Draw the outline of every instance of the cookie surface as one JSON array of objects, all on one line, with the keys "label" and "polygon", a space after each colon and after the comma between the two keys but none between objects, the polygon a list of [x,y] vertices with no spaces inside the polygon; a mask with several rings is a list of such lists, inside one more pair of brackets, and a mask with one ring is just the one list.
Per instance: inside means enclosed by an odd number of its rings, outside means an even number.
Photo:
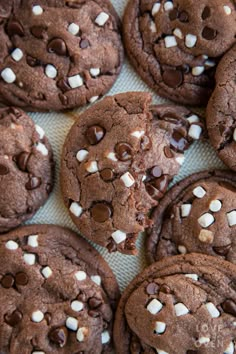
[{"label": "cookie surface", "polygon": [[146,83],[160,95],[180,103],[195,105],[206,105],[214,87],[214,77],[215,67],[223,54],[228,51],[235,42],[235,28],[236,14],[234,1],[230,0],[202,0],[198,1],[190,0],[175,0],[171,1],[161,0],[130,0],[127,6],[124,17],[124,41],[128,55],[134,67]]},{"label": "cookie surface", "polygon": [[179,254],[192,253],[202,253],[223,258],[233,263],[236,263],[236,251],[234,240],[236,229],[236,207],[235,203],[236,183],[236,177],[234,173],[229,171],[205,171],[190,176],[176,184],[170,189],[152,215],[153,225],[146,242],[148,259],[150,263],[154,262],[166,257]]},{"label": "cookie surface", "polygon": [[235,324],[236,314],[236,307],[235,276],[236,266],[228,262],[205,255],[191,254],[191,255],[171,257],[153,264],[134,279],[123,294],[117,309],[114,330],[114,339],[117,354],[139,353],[162,354],[194,354],[198,353],[209,354],[220,354],[224,353],[231,354],[235,353],[235,346],[236,328]]},{"label": "cookie surface", "polygon": [[150,209],[158,204],[166,190],[169,183],[178,172],[184,158],[183,154],[194,139],[199,139],[203,131],[203,125],[198,117],[185,108],[173,106],[151,106],[151,97],[148,93],[132,92],[106,98],[101,102],[81,114],[69,133],[64,146],[62,159],[61,178],[61,184],[65,205],[69,209],[71,218],[77,226],[82,235],[107,248],[112,252],[117,250],[124,253],[132,254],[136,253],[135,242],[139,232],[150,226],[150,220],[147,214]]},{"label": "cookie surface", "polygon": [[236,171],[235,157],[236,149],[236,128],[235,121],[236,113],[235,115],[236,96],[236,84],[234,79],[236,67],[236,46],[234,46],[223,58],[217,69],[216,76],[216,86],[212,96],[207,107],[207,127],[210,140],[220,159],[232,170]]},{"label": "cookie surface", "polygon": [[1,325],[0,352],[7,354],[18,354],[24,349],[24,353],[65,353],[110,353],[112,348],[113,311],[119,296],[119,291],[117,283],[113,274],[109,267],[96,250],[84,240],[70,230],[51,225],[35,225],[20,228],[15,231],[5,235],[0,240],[0,260],[1,266],[0,285],[1,305],[0,303]]},{"label": "cookie surface", "polygon": [[32,0],[11,1],[0,0],[0,16],[1,20],[0,31],[1,42],[0,47],[0,96],[3,104],[21,107],[26,110],[42,111],[53,110],[63,110],[84,105],[95,101],[107,92],[116,79],[120,71],[123,59],[123,51],[119,31],[119,19],[109,0],[70,1],[58,0],[40,0],[36,2]]},{"label": "cookie surface", "polygon": [[35,124],[27,114],[19,109],[15,108],[0,108],[0,129],[1,133],[0,154],[0,233],[16,227],[33,216],[38,209],[45,203],[48,198],[53,186],[54,165],[52,151],[50,144],[42,128]]}]

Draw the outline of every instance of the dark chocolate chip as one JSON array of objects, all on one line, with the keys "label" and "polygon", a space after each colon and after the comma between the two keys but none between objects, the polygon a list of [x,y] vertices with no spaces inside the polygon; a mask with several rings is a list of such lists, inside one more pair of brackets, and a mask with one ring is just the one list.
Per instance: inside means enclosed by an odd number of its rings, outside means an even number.
[{"label": "dark chocolate chip", "polygon": [[160,292],[167,294],[171,294],[171,290],[170,287],[165,284],[160,287]]},{"label": "dark chocolate chip", "polygon": [[97,311],[93,310],[89,310],[88,313],[89,316],[95,318],[99,317],[100,315],[101,314]]},{"label": "dark chocolate chip", "polygon": [[103,170],[100,173],[101,178],[106,182],[112,181],[114,178],[114,174],[112,170],[108,168]]},{"label": "dark chocolate chip", "polygon": [[173,149],[178,152],[183,152],[188,149],[189,145],[189,143],[181,133],[179,130],[174,130],[172,136],[170,140],[170,144]]},{"label": "dark chocolate chip", "polygon": [[189,350],[185,353],[188,354],[196,354],[199,352],[195,350]]},{"label": "dark chocolate chip", "polygon": [[234,316],[236,316],[236,305],[234,301],[229,299],[230,300],[227,300],[221,305],[224,312],[230,314]]},{"label": "dark chocolate chip", "polygon": [[153,295],[158,293],[159,287],[156,283],[149,283],[147,287],[146,286],[146,291],[148,295]]},{"label": "dark chocolate chip", "polygon": [[61,79],[57,82],[57,86],[64,92],[71,90],[71,87],[69,85],[68,80],[66,77]]},{"label": "dark chocolate chip", "polygon": [[115,240],[111,240],[107,246],[107,248],[110,254],[111,253],[118,251],[117,250],[117,246],[114,241]]},{"label": "dark chocolate chip", "polygon": [[173,21],[177,19],[179,14],[179,12],[177,8],[174,8],[174,9],[170,11],[169,16],[170,20]]},{"label": "dark chocolate chip", "polygon": [[89,306],[91,309],[95,309],[99,307],[100,305],[101,307],[102,301],[100,299],[93,297],[94,298],[90,298],[88,302]]},{"label": "dark chocolate chip", "polygon": [[89,47],[90,45],[89,41],[86,39],[82,39],[80,42],[80,47],[81,49],[85,49]]},{"label": "dark chocolate chip", "polygon": [[42,65],[42,62],[39,60],[28,55],[27,54],[26,60],[27,64],[32,67],[34,67]]},{"label": "dark chocolate chip", "polygon": [[180,21],[185,23],[189,21],[189,16],[187,12],[186,11],[182,11],[179,15],[178,17]]},{"label": "dark chocolate chip", "polygon": [[165,146],[164,149],[164,153],[167,158],[173,158],[174,156],[173,152],[171,150],[168,146]]},{"label": "dark chocolate chip", "polygon": [[216,38],[217,34],[217,30],[213,29],[209,27],[205,27],[202,32],[202,37],[206,39],[207,40],[214,40]]},{"label": "dark chocolate chip", "polygon": [[216,253],[219,255],[224,256],[228,254],[231,248],[231,244],[228,245],[219,247],[213,247],[213,249],[215,252]]},{"label": "dark chocolate chip", "polygon": [[182,66],[178,66],[177,70],[178,69],[181,70],[184,74],[188,74],[190,71],[190,66],[187,64],[183,64]]},{"label": "dark chocolate chip", "polygon": [[35,176],[32,177],[31,176],[25,186],[27,190],[33,190],[37,188],[41,185],[41,178],[37,177],[33,177]]},{"label": "dark chocolate chip", "polygon": [[162,173],[162,169],[158,166],[154,166],[150,171],[151,176],[155,177],[156,178],[161,177]]},{"label": "dark chocolate chip", "polygon": [[87,129],[86,134],[87,139],[91,145],[95,145],[99,143],[103,138],[105,134],[105,129],[97,125],[94,125]]},{"label": "dark chocolate chip", "polygon": [[33,26],[31,29],[31,34],[32,32],[33,36],[39,39],[43,39],[43,35],[46,29],[44,27],[40,26]]},{"label": "dark chocolate chip", "polygon": [[136,250],[136,247],[134,239],[130,237],[131,238],[127,238],[125,242],[125,247],[123,247],[127,250],[132,250],[130,251],[135,250]]},{"label": "dark chocolate chip", "polygon": [[15,310],[12,314],[8,315],[5,315],[5,319],[6,323],[13,327],[20,323],[22,319],[22,314],[19,310]]},{"label": "dark chocolate chip", "polygon": [[21,285],[23,286],[27,285],[27,284],[29,280],[27,274],[23,272],[18,272],[15,277],[15,281],[17,285]]},{"label": "dark chocolate chip", "polygon": [[49,340],[61,347],[64,347],[66,344],[68,336],[68,332],[67,328],[63,326],[63,327],[56,328],[52,330],[49,334]]},{"label": "dark chocolate chip", "polygon": [[48,326],[51,322],[52,317],[51,314],[47,312],[46,314],[45,312],[44,318],[47,323]]},{"label": "dark chocolate chip", "polygon": [[211,10],[209,6],[206,6],[203,11],[202,14],[202,19],[204,20],[210,17],[211,13]]},{"label": "dark chocolate chip", "polygon": [[67,53],[67,49],[66,44],[63,39],[57,38],[53,38],[49,43],[47,48],[50,53],[55,53],[61,56],[65,56]]},{"label": "dark chocolate chip", "polygon": [[163,194],[151,184],[149,182],[146,186],[146,189],[148,193],[151,197],[152,198],[158,201],[159,200],[163,197]]},{"label": "dark chocolate chip", "polygon": [[14,284],[14,277],[10,274],[6,274],[8,275],[4,275],[1,280],[1,284],[4,288],[8,289],[12,287]]},{"label": "dark chocolate chip", "polygon": [[27,171],[27,165],[30,155],[31,154],[27,152],[24,152],[20,153],[17,157],[16,155],[15,160],[18,166],[21,171]]},{"label": "dark chocolate chip", "polygon": [[9,22],[7,26],[7,32],[10,37],[15,35],[24,36],[24,30],[22,26],[18,21],[14,20],[13,20]]},{"label": "dark chocolate chip", "polygon": [[0,176],[7,175],[9,172],[9,168],[6,166],[2,164],[0,164]]},{"label": "dark chocolate chip", "polygon": [[86,302],[87,300],[86,294],[82,292],[77,296],[77,299],[82,302]]},{"label": "dark chocolate chip", "polygon": [[162,177],[156,179],[152,182],[153,184],[160,192],[165,193],[168,187],[169,181],[169,179],[167,175],[165,175],[161,176]]},{"label": "dark chocolate chip", "polygon": [[117,145],[116,143],[115,149],[116,155],[119,160],[123,161],[127,161],[132,159],[132,148],[129,144],[125,143],[118,143]]},{"label": "dark chocolate chip", "polygon": [[112,210],[111,209],[107,204],[103,203],[98,203],[92,207],[91,211],[91,215],[96,222],[101,223],[105,222],[106,221],[110,218],[112,214]]},{"label": "dark chocolate chip", "polygon": [[162,77],[165,84],[170,87],[172,88],[176,88],[180,86],[183,82],[183,73],[181,70],[175,69],[177,70],[171,69],[167,69],[169,70],[164,70]]}]

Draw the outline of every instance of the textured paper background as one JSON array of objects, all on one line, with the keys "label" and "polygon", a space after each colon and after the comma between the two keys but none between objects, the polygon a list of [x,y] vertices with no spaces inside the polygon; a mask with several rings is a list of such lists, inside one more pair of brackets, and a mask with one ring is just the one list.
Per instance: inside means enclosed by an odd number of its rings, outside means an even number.
[{"label": "textured paper background", "polygon": [[[69,115],[57,113],[42,114],[42,113],[29,114],[39,125],[43,127],[52,145],[56,162],[56,178],[54,190],[49,200],[46,204],[29,223],[52,223],[69,227],[76,231],[76,228],[72,222],[65,207],[64,207],[60,191],[59,176],[60,160],[61,150],[66,136],[73,123],[73,119],[69,117]],[[140,235],[138,243],[139,253],[138,257],[130,256],[126,256],[118,254],[110,254],[104,249],[98,246],[95,246],[109,263],[114,272],[117,277],[121,290],[123,290],[133,278],[138,273],[146,266],[143,245],[144,236]],[[219,160],[214,152],[208,143],[195,143],[187,153],[185,162],[179,174],[174,181],[179,180],[194,172],[209,168],[223,167],[223,165]],[[151,91],[137,75],[126,59],[120,76],[115,84],[108,94],[112,95],[118,93],[130,91]],[[127,0],[111,0],[114,6],[121,17],[122,17]],[[153,101],[157,103],[162,103],[167,102],[153,93]]]}]

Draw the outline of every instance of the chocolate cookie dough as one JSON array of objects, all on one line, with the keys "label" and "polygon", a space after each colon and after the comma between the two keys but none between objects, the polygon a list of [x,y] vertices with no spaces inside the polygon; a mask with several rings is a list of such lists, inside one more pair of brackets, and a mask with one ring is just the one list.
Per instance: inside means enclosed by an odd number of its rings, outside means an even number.
[{"label": "chocolate cookie dough", "polygon": [[90,0],[86,1],[76,0],[7,0],[0,0],[0,100],[3,104],[21,107],[26,110],[44,111],[51,110],[64,110],[94,102],[108,91],[116,79],[120,71],[123,59],[123,52],[119,30],[119,19],[109,0]]},{"label": "chocolate cookie dough", "polygon": [[143,353],[156,354],[235,354],[236,322],[236,299],[235,282],[236,266],[226,261],[205,255],[191,254],[191,255],[171,257],[153,264],[133,280],[123,294],[117,309],[114,330],[114,339],[117,354]]},{"label": "chocolate cookie dough", "polygon": [[10,108],[0,108],[0,206],[0,233],[16,227],[33,216],[38,209],[43,205],[48,198],[53,186],[54,165],[52,151],[51,147],[43,129],[34,123],[26,113],[17,108],[8,107]]},{"label": "chocolate cookie dough", "polygon": [[235,201],[236,189],[236,175],[231,171],[207,171],[194,174],[183,180],[170,189],[154,212],[152,217],[154,225],[147,240],[147,254],[150,262],[154,262],[166,257],[181,254],[196,252],[221,257],[236,264],[236,249],[234,240],[236,233],[236,205]]},{"label": "chocolate cookie dough", "polygon": [[119,295],[118,285],[113,274],[108,265],[94,248],[73,232],[63,228],[51,225],[32,225],[34,226],[23,227],[0,238],[0,311],[1,315],[0,322],[1,327],[0,346],[1,353],[9,354],[30,353],[35,354],[60,353],[64,354],[73,353],[111,353],[112,347],[113,314]]},{"label": "chocolate cookie dough", "polygon": [[108,97],[82,114],[72,128],[67,137],[63,150],[61,174],[61,185],[65,203],[70,212],[72,219],[77,226],[82,235],[99,244],[108,248],[110,252],[118,251],[128,254],[136,254],[135,243],[138,233],[143,231],[151,222],[147,214],[150,209],[158,204],[166,191],[169,183],[178,172],[180,167],[184,160],[183,154],[193,140],[200,138],[204,130],[199,117],[183,107],[169,106],[151,106],[151,96],[147,93],[123,93],[112,97]]},{"label": "chocolate cookie dough", "polygon": [[235,109],[236,105],[236,83],[234,77],[236,69],[236,46],[234,46],[223,58],[217,69],[216,76],[216,86],[207,108],[207,126],[210,140],[220,159],[231,169],[236,171],[235,155],[236,153],[236,113]]},{"label": "chocolate cookie dough", "polygon": [[215,67],[222,55],[228,51],[235,42],[236,28],[236,17],[235,4],[233,0],[172,0],[159,0],[130,0],[127,6],[124,17],[124,40],[127,52],[132,64],[146,83],[160,95],[180,103],[195,105],[206,105],[214,87],[214,77]]}]

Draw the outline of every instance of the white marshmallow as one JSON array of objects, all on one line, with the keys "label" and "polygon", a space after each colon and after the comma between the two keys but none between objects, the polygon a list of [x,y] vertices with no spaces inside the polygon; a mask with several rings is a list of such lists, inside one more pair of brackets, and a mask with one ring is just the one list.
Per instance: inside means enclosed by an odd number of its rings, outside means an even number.
[{"label": "white marshmallow", "polygon": [[234,343],[235,342],[231,341],[228,346],[224,351],[224,354],[234,354],[234,347],[235,349]]},{"label": "white marshmallow", "polygon": [[45,134],[44,130],[38,125],[36,123],[35,128],[36,130],[39,135],[40,139],[42,140],[44,138]]},{"label": "white marshmallow", "polygon": [[32,354],[45,354],[45,352],[41,351],[33,351]]},{"label": "white marshmallow", "polygon": [[46,64],[45,71],[46,76],[52,79],[56,78],[57,76],[57,69],[55,68],[56,67],[50,64],[48,64],[47,66]]},{"label": "white marshmallow", "polygon": [[43,8],[39,5],[35,5],[34,7],[33,5],[32,11],[34,15],[38,15],[37,16],[42,14],[43,12]]},{"label": "white marshmallow", "polygon": [[197,38],[196,36],[191,34],[187,34],[186,38],[185,39],[185,43],[186,47],[191,48],[193,48],[197,42]]},{"label": "white marshmallow", "polygon": [[103,12],[102,12],[96,17],[95,22],[98,26],[104,26],[107,21],[108,21],[109,17],[109,15],[107,13]]},{"label": "white marshmallow", "polygon": [[200,345],[209,343],[210,342],[210,338],[206,337],[200,337],[198,340],[198,342]]},{"label": "white marshmallow", "polygon": [[77,331],[78,327],[78,321],[77,319],[72,317],[68,317],[66,320],[66,326],[69,330],[76,331]]},{"label": "white marshmallow", "polygon": [[169,353],[163,350],[156,348],[156,350],[157,354],[169,354]]},{"label": "white marshmallow", "polygon": [[185,157],[183,156],[178,156],[180,157],[176,157],[176,162],[180,164],[178,165],[183,165],[184,161],[185,161]]},{"label": "white marshmallow", "polygon": [[78,34],[80,30],[80,28],[77,24],[73,23],[71,23],[68,27],[68,32],[70,32],[73,36],[74,34],[74,36]]},{"label": "white marshmallow", "polygon": [[205,71],[205,67],[203,66],[195,66],[197,67],[193,67],[192,70],[192,75],[195,76],[199,76]]},{"label": "white marshmallow", "polygon": [[176,303],[178,304],[174,305],[176,316],[183,316],[189,313],[189,311],[187,307],[182,303]]},{"label": "white marshmallow", "polygon": [[16,80],[16,76],[12,69],[10,68],[6,68],[1,72],[1,76],[3,80],[7,83],[12,83]]},{"label": "white marshmallow", "polygon": [[120,178],[124,183],[127,188],[129,188],[134,185],[135,181],[135,180],[132,175],[128,172],[125,173],[125,174],[120,177]]},{"label": "white marshmallow", "polygon": [[206,60],[205,65],[204,63],[205,67],[215,67],[216,66],[216,62],[212,60]]},{"label": "white marshmallow", "polygon": [[72,202],[72,204],[71,204],[69,209],[71,213],[75,215],[76,217],[80,217],[83,211],[82,207],[76,202]]},{"label": "white marshmallow", "polygon": [[39,323],[44,319],[44,315],[43,312],[39,311],[41,310],[36,310],[38,311],[33,312],[31,316],[31,320],[34,322]]},{"label": "white marshmallow", "polygon": [[24,253],[23,258],[25,262],[26,263],[30,265],[34,265],[36,261],[36,257],[35,254],[28,253]]},{"label": "white marshmallow", "polygon": [[193,195],[200,199],[204,197],[206,193],[206,191],[200,186],[196,187],[193,191]]},{"label": "white marshmallow", "polygon": [[85,160],[89,153],[87,150],[83,149],[82,149],[78,151],[76,157],[79,162],[81,162]]},{"label": "white marshmallow", "polygon": [[200,232],[200,233],[198,237],[201,242],[210,244],[213,243],[214,239],[214,233],[212,231],[203,229]]},{"label": "white marshmallow", "polygon": [[192,205],[190,204],[183,204],[181,207],[181,216],[184,218],[189,216],[192,208]]},{"label": "white marshmallow", "polygon": [[233,137],[234,141],[236,141],[236,127],[234,130]]},{"label": "white marshmallow", "polygon": [[78,74],[70,77],[68,77],[68,82],[70,86],[72,89],[80,87],[83,85],[83,78]]},{"label": "white marshmallow", "polygon": [[28,237],[28,245],[34,248],[38,247],[38,235],[32,235]]},{"label": "white marshmallow", "polygon": [[199,219],[198,217],[198,223],[199,223],[201,227],[206,228],[213,224],[215,220],[212,214],[208,213],[203,214]]},{"label": "white marshmallow", "polygon": [[165,2],[164,6],[164,10],[167,11],[169,11],[173,9],[174,7],[173,3],[171,2],[173,1],[168,1],[166,2]]},{"label": "white marshmallow", "polygon": [[23,53],[21,49],[20,48],[16,48],[11,54],[11,57],[17,62],[19,62],[23,57]]},{"label": "white marshmallow", "polygon": [[182,31],[178,28],[176,28],[173,32],[174,35],[180,39],[183,39],[183,35]]},{"label": "white marshmallow", "polygon": [[48,279],[52,274],[52,271],[50,267],[48,266],[44,267],[41,271],[41,272],[44,277],[44,278]]},{"label": "white marshmallow", "polygon": [[99,98],[99,96],[94,96],[90,98],[89,101],[91,103],[92,103],[96,102]]},{"label": "white marshmallow", "polygon": [[166,49],[167,48],[169,48],[177,46],[177,42],[175,37],[173,36],[166,36],[164,39]]},{"label": "white marshmallow", "polygon": [[113,152],[111,152],[107,154],[106,157],[111,160],[115,162],[119,160],[116,158],[116,154]]},{"label": "white marshmallow", "polygon": [[154,21],[151,21],[150,24],[150,29],[152,33],[156,33],[157,32],[156,25]]},{"label": "white marshmallow", "polygon": [[40,152],[43,156],[47,156],[48,155],[48,151],[47,147],[43,144],[39,142],[36,146],[36,150]]},{"label": "white marshmallow", "polygon": [[189,278],[195,281],[198,281],[199,278],[197,274],[185,274],[185,277],[188,278]]},{"label": "white marshmallow", "polygon": [[77,271],[75,274],[75,276],[78,281],[82,281],[86,279],[87,276],[85,272],[83,271]]},{"label": "white marshmallow", "polygon": [[196,115],[192,115],[187,118],[187,119],[190,124],[195,123],[201,122],[200,121],[200,120],[198,116]]},{"label": "white marshmallow", "polygon": [[82,342],[84,341],[85,337],[85,336],[88,332],[88,329],[86,327],[82,327],[78,329],[76,336],[77,341]]},{"label": "white marshmallow", "polygon": [[98,165],[96,161],[90,161],[92,162],[88,162],[86,165],[86,171],[90,173],[94,173],[98,172]]},{"label": "white marshmallow", "polygon": [[155,327],[155,332],[159,334],[163,334],[165,332],[166,328],[166,324],[163,322],[156,322]]},{"label": "white marshmallow", "polygon": [[159,11],[161,6],[162,5],[158,2],[154,4],[152,10],[152,16],[155,16]]},{"label": "white marshmallow", "polygon": [[231,227],[235,225],[236,225],[236,210],[232,211],[228,213],[227,214],[228,223],[230,227]]},{"label": "white marshmallow", "polygon": [[93,275],[95,276],[91,276],[91,280],[99,286],[101,285],[101,277],[98,275]]},{"label": "white marshmallow", "polygon": [[219,212],[221,210],[222,206],[222,204],[220,200],[215,200],[211,201],[211,202],[209,207],[212,212]]},{"label": "white marshmallow", "polygon": [[220,313],[216,307],[213,303],[209,302],[210,303],[206,303],[206,307],[212,318],[218,318],[220,315]]},{"label": "white marshmallow", "polygon": [[224,7],[223,5],[224,10],[226,14],[226,15],[230,15],[232,12],[231,8],[230,7],[225,5]]},{"label": "white marshmallow", "polygon": [[201,136],[202,130],[201,126],[193,124],[190,127],[189,131],[188,132],[189,137],[190,137],[195,140],[199,140]]},{"label": "white marshmallow", "polygon": [[6,248],[10,250],[14,250],[18,249],[19,246],[15,241],[9,240],[5,245]]},{"label": "white marshmallow", "polygon": [[182,254],[186,254],[187,252],[187,250],[185,246],[181,245],[179,246],[178,247],[178,251]]},{"label": "white marshmallow", "polygon": [[163,305],[159,300],[155,299],[154,299],[148,304],[147,309],[150,313],[154,315],[160,312],[163,307]]},{"label": "white marshmallow", "polygon": [[101,343],[104,344],[108,343],[110,340],[110,335],[108,331],[104,331],[103,333],[102,331],[101,338]]},{"label": "white marshmallow", "polygon": [[96,77],[100,74],[100,69],[98,68],[91,68],[90,71],[91,76]]},{"label": "white marshmallow", "polygon": [[84,306],[84,304],[80,301],[74,300],[76,301],[72,301],[71,305],[71,309],[76,312],[79,312],[83,310]]},{"label": "white marshmallow", "polygon": [[118,230],[114,232],[113,232],[111,236],[112,236],[113,240],[118,244],[121,243],[126,240],[126,233],[123,232],[119,230]]},{"label": "white marshmallow", "polygon": [[135,137],[139,139],[145,134],[145,131],[141,130],[143,131],[135,131],[131,133],[131,136]]}]

